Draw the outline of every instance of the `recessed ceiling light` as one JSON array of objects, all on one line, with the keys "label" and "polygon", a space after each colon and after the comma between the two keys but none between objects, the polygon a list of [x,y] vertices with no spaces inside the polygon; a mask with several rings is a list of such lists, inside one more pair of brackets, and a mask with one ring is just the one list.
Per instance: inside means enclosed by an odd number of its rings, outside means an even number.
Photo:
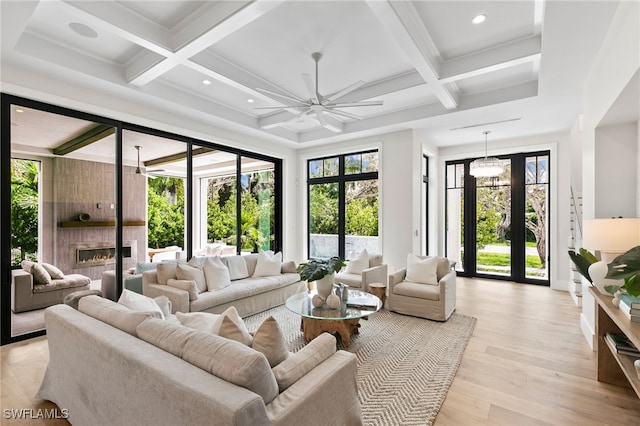
[{"label": "recessed ceiling light", "polygon": [[253,103],[255,102],[254,99],[250,98],[248,99],[247,100],[248,103]]},{"label": "recessed ceiling light", "polygon": [[84,37],[91,38],[97,38],[98,36],[98,32],[92,28],[84,24],[80,23],[70,23],[69,28],[77,34]]},{"label": "recessed ceiling light", "polygon": [[486,19],[486,15],[482,14],[479,14],[472,19],[472,23],[475,24],[479,24],[485,21]]},{"label": "recessed ceiling light", "polygon": [[24,110],[20,108],[16,108],[15,111],[17,113],[23,113],[24,111]]},{"label": "recessed ceiling light", "polygon": [[206,79],[201,82],[205,85],[210,85],[211,83],[211,81]]}]

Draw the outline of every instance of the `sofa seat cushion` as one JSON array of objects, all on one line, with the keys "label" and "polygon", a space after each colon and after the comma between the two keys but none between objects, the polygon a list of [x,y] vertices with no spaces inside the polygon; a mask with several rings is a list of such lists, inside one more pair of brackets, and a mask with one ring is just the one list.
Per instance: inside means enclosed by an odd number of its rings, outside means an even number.
[{"label": "sofa seat cushion", "polygon": [[78,311],[97,319],[130,334],[137,337],[136,328],[140,323],[146,319],[160,316],[159,312],[146,312],[134,311],[123,305],[107,299],[94,295],[90,295],[80,299],[78,303]]},{"label": "sofa seat cushion", "polygon": [[154,319],[150,319],[141,323],[137,328],[138,335],[141,339],[170,353],[222,379],[247,389],[261,396],[266,404],[272,401],[278,394],[278,385],[265,356],[261,353],[238,342],[215,335]]},{"label": "sofa seat cushion", "polygon": [[408,281],[404,281],[393,286],[392,291],[394,294],[417,298],[429,300],[438,301],[440,297],[440,286],[427,285]]},{"label": "sofa seat cushion", "polygon": [[362,286],[362,275],[360,274],[349,273],[345,272],[342,272],[335,275],[335,283],[344,283],[350,287],[361,288]]},{"label": "sofa seat cushion", "polygon": [[273,290],[278,289],[299,281],[299,275],[296,273],[288,273],[270,277],[251,277],[232,282],[232,284],[222,289],[211,292],[207,291],[199,294],[198,299],[191,302],[190,307],[190,311],[204,311],[212,307]]},{"label": "sofa seat cushion", "polygon": [[33,293],[41,293],[63,289],[68,288],[72,288],[88,286],[92,280],[84,275],[78,274],[67,274],[64,279],[52,280],[50,284],[35,284],[33,287]]}]

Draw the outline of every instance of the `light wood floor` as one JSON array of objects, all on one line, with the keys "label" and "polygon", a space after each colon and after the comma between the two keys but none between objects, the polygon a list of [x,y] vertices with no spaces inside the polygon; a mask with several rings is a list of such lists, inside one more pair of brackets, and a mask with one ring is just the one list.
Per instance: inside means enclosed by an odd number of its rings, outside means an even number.
[{"label": "light wood floor", "polygon": [[[595,354],[589,348],[579,328],[580,307],[575,306],[568,293],[551,290],[547,287],[514,284],[507,282],[458,278],[457,313],[475,316],[478,320],[475,330],[466,350],[459,370],[436,421],[436,426],[503,425],[515,426],[536,425],[640,425],[640,401],[632,390],[596,382],[595,376]],[[45,337],[5,346],[1,348],[1,364],[0,425],[55,425],[68,424],[63,420],[6,420],[4,409],[53,409],[55,405],[34,399],[49,358]]]}]

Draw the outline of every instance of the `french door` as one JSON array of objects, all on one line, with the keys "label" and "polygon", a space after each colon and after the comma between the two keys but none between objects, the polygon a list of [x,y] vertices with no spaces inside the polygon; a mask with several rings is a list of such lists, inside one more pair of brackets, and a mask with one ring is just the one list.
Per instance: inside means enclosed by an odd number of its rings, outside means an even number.
[{"label": "french door", "polygon": [[500,176],[492,178],[475,178],[469,174],[469,165],[473,159],[446,162],[446,252],[449,259],[456,261],[456,269],[459,275],[511,280],[518,282],[549,285],[548,215],[549,205],[549,151],[543,152],[513,154],[500,157],[504,171]]}]

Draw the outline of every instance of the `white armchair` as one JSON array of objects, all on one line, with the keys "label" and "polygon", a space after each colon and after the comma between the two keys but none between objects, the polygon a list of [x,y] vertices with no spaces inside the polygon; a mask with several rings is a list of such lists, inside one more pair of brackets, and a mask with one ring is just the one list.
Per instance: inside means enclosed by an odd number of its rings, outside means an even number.
[{"label": "white armchair", "polygon": [[[335,275],[335,282],[340,282],[346,284],[350,287],[369,292],[369,283],[383,283],[386,288],[388,270],[387,265],[383,263],[382,254],[373,254],[369,255],[365,250],[356,258],[347,262],[347,266],[340,272]],[[360,263],[363,268],[359,267],[356,263]]]},{"label": "white armchair", "polygon": [[[389,276],[389,293],[387,299],[387,307],[390,311],[438,321],[446,321],[456,308],[456,271],[451,269],[451,263],[447,258],[437,257],[436,275],[433,283],[418,282],[422,280],[414,274],[411,281],[407,279],[407,268],[397,271]],[[419,260],[432,259],[426,256],[416,256]]]}]

